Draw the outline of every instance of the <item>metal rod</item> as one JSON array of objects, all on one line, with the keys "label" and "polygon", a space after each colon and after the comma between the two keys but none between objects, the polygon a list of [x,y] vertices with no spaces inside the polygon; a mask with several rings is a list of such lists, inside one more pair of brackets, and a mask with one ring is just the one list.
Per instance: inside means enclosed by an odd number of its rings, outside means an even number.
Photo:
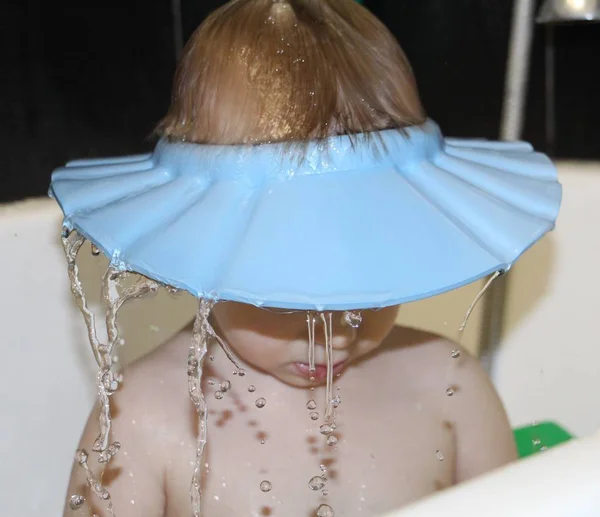
[{"label": "metal rod", "polygon": [[546,27],[545,58],[545,86],[546,90],[545,101],[545,120],[547,154],[551,156],[555,156],[556,150],[556,112],[555,63],[555,49],[554,26],[549,23]]},{"label": "metal rod", "polygon": [[173,34],[174,48],[176,61],[179,61],[183,50],[183,30],[182,9],[181,0],[172,0],[171,4],[172,8],[173,28]]},{"label": "metal rod", "polygon": [[[523,131],[530,58],[534,21],[535,0],[515,0],[513,11],[511,35],[505,87],[505,94],[500,133],[501,139],[511,141],[520,139]],[[482,364],[487,371],[491,371],[494,355],[501,342],[504,321],[507,286],[507,275],[501,275],[489,290],[484,299],[483,318],[480,340],[480,359]]]}]

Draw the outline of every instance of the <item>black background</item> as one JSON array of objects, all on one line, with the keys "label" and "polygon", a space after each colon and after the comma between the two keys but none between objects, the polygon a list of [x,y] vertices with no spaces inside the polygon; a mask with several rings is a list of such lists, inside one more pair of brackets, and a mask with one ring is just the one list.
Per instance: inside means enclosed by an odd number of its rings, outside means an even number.
[{"label": "black background", "polygon": [[[121,0],[117,2],[93,0],[11,0],[3,2],[0,18],[0,187],[0,202],[45,194],[52,169],[70,159],[135,153],[151,149],[151,130],[167,109],[175,64],[171,0]],[[365,4],[386,23],[400,41],[413,65],[428,114],[441,125],[445,135],[498,138],[512,7],[511,0],[366,0]],[[557,87],[558,157],[600,158],[600,98],[597,77],[600,59],[600,24],[559,27],[556,33],[557,59]],[[544,29],[536,28],[528,97],[525,138],[544,151]],[[224,0],[183,0],[183,19],[186,38],[210,11],[222,4]]]}]

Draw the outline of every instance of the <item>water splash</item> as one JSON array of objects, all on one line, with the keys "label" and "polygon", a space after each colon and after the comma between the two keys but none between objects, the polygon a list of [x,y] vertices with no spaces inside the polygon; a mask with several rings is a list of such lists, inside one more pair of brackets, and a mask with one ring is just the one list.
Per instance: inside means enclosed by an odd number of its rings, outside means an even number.
[{"label": "water splash", "polygon": [[474,299],[466,313],[462,323],[459,328],[459,332],[463,332],[467,325],[469,319],[471,315],[478,303],[488,290],[496,279],[504,273],[501,271],[496,271],[490,278]]},{"label": "water splash", "polygon": [[343,322],[347,325],[354,329],[358,329],[362,323],[363,319],[361,313],[357,311],[348,311],[344,313]]},{"label": "water splash", "polygon": [[325,340],[326,364],[327,368],[326,383],[326,390],[325,413],[324,417],[326,422],[331,419],[333,410],[332,404],[333,394],[333,352],[332,348],[333,336],[333,330],[332,313],[330,312],[325,314],[321,313],[321,317],[324,326]]},{"label": "water splash", "polygon": [[201,388],[204,361],[207,351],[208,338],[212,336],[210,329],[209,318],[214,302],[201,298],[196,318],[193,325],[192,337],[188,355],[188,389],[189,395],[196,409],[198,420],[198,432],[196,454],[190,492],[193,517],[200,517],[202,496],[201,485],[201,472],[202,460],[207,439],[207,405]]},{"label": "water splash", "polygon": [[314,314],[308,311],[307,316],[308,338],[308,358],[309,372],[315,372],[315,326],[316,320]]},{"label": "water splash", "polygon": [[[80,234],[63,226],[62,242],[67,262],[69,279],[76,304],[83,316],[92,350],[99,369],[97,376],[97,389],[100,406],[99,422],[101,430],[91,449],[99,454],[98,463],[107,464],[121,447],[119,441],[109,445],[110,434],[112,425],[110,405],[110,398],[119,388],[120,378],[112,372],[114,347],[120,341],[116,322],[119,310],[127,301],[145,296],[158,291],[159,284],[143,277],[134,285],[119,291],[119,280],[130,272],[119,271],[111,265],[107,270],[103,279],[102,296],[106,312],[105,321],[108,340],[106,344],[101,343],[97,334],[95,315],[89,308],[83,287],[80,280],[77,257],[86,239]],[[93,474],[87,465],[88,453],[84,450],[79,450],[76,456],[78,464],[84,469],[86,480],[95,495],[104,501],[108,501],[108,510],[114,515],[110,494]]]},{"label": "water splash", "polygon": [[109,491],[103,487],[101,482],[93,473],[88,464],[89,455],[85,449],[78,449],[74,458],[84,471],[87,484],[90,489],[94,494],[94,495],[107,504],[107,509],[112,516],[115,516],[113,503]]}]

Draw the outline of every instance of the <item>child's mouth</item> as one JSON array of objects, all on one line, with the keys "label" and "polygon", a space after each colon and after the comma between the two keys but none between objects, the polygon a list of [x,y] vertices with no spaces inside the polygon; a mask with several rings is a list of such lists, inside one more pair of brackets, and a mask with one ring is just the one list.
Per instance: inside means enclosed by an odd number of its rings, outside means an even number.
[{"label": "child's mouth", "polygon": [[[322,382],[326,380],[327,376],[327,365],[316,364],[315,369],[311,371],[308,363],[297,362],[292,364],[297,372],[302,376],[308,379],[312,379],[316,382]],[[345,361],[339,362],[333,365],[333,375],[335,376],[342,372],[347,363],[346,359]]]}]

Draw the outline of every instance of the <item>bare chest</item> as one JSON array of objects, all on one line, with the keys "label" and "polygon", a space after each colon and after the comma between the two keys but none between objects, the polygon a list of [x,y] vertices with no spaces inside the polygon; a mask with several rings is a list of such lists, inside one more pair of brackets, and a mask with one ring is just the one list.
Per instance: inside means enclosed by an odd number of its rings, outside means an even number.
[{"label": "bare chest", "polygon": [[[455,459],[452,433],[436,412],[410,397],[391,400],[384,397],[375,398],[369,393],[346,393],[336,415],[336,428],[330,433],[322,433],[323,419],[321,393],[306,394],[306,400],[298,398],[288,404],[266,394],[267,405],[260,409],[254,404],[260,393],[231,392],[222,400],[212,400],[209,394],[210,430],[204,460],[204,516],[211,517],[235,515],[305,517],[314,516],[319,505],[327,504],[333,508],[336,516],[378,515],[399,507],[452,484]],[[170,479],[171,515],[189,515],[189,487],[194,450],[190,447],[186,456],[179,459]],[[305,406],[312,395],[318,404],[317,409],[311,410]],[[194,443],[191,432],[184,440]],[[313,421],[314,413],[319,413],[319,418]]]}]

